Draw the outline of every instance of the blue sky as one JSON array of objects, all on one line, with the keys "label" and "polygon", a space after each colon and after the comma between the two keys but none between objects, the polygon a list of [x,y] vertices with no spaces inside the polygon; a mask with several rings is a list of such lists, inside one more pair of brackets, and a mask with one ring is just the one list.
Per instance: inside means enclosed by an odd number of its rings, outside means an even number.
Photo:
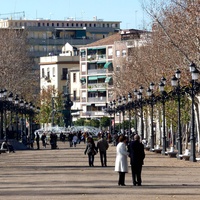
[{"label": "blue sky", "polygon": [[[0,13],[0,18],[5,18],[10,16],[4,14],[11,13],[15,13],[24,11],[27,19],[34,19],[38,18],[49,19],[54,19],[63,20],[71,17],[80,20],[93,20],[94,15],[98,19],[102,19],[106,21],[121,21],[121,28],[124,29],[128,28],[129,29],[134,28],[141,29],[147,25],[150,21],[149,17],[143,10],[141,4],[141,0],[95,0],[59,0],[55,1],[51,0],[1,0]],[[14,15],[19,17],[19,14]]]}]

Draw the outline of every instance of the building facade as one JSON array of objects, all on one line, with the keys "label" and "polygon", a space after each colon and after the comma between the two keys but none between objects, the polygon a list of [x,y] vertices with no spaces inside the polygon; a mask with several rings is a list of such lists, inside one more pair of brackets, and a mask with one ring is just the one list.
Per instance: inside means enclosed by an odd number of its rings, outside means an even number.
[{"label": "building facade", "polygon": [[80,75],[81,83],[80,96],[80,103],[82,111],[81,116],[83,118],[100,118],[106,115],[105,110],[107,104],[111,101],[117,98],[116,93],[117,88],[113,88],[113,81],[115,81],[115,75],[121,71],[125,70],[125,65],[129,60],[128,55],[131,48],[138,47],[146,42],[146,37],[143,36],[148,34],[144,31],[132,29],[128,30],[124,30],[120,32],[108,37],[80,48]]},{"label": "building facade", "polygon": [[[40,60],[40,90],[45,89],[49,87],[53,87],[56,91],[58,91],[63,94],[66,93],[67,87],[67,78],[69,78],[69,91],[71,99],[73,103],[72,109],[77,110],[81,109],[80,108],[80,83],[79,64],[79,60],[78,51],[76,47],[74,47],[67,43],[62,49],[62,53],[58,56],[53,56],[41,57]],[[74,114],[73,112],[74,118],[73,120],[76,120],[76,116],[79,116],[80,114],[79,112],[75,112]]]},{"label": "building facade", "polygon": [[30,55],[35,58],[43,57],[49,55],[47,54],[57,55],[61,53],[61,49],[65,43],[69,43],[73,46],[82,46],[96,41],[111,35],[120,29],[120,21],[104,21],[96,18],[95,16],[94,19],[90,21],[78,21],[73,19],[61,20],[52,20],[46,19],[48,20],[42,19],[33,20],[19,19],[20,20],[12,19],[4,19],[0,20],[0,29],[12,29],[23,30],[27,32],[27,36],[28,42],[30,46]]}]

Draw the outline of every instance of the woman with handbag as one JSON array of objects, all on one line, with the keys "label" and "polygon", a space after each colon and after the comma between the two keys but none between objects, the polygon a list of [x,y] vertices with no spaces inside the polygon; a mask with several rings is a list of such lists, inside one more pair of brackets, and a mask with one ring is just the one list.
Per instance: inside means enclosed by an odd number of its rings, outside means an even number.
[{"label": "woman with handbag", "polygon": [[87,145],[84,153],[86,156],[86,154],[88,155],[88,159],[89,165],[90,167],[94,167],[94,157],[97,153],[97,149],[95,145],[94,140],[90,137],[88,137],[87,141]]}]

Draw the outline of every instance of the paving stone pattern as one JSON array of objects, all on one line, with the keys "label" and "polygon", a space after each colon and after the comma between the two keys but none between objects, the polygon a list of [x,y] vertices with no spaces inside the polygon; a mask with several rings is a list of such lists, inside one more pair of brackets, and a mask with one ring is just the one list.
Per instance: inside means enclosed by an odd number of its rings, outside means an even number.
[{"label": "paving stone pattern", "polygon": [[118,179],[118,174],[114,172],[115,152],[116,147],[110,145],[108,152],[108,167],[101,167],[99,153],[95,157],[94,167],[89,167],[87,157],[84,153],[85,144],[81,143],[74,147],[70,148],[68,142],[64,143],[58,142],[59,149],[55,150],[51,150],[49,145],[46,149],[36,150],[22,150],[15,153],[4,153],[0,154],[0,199],[13,200],[58,200],[62,199],[73,200],[122,200],[127,199],[138,200],[136,199],[145,200],[186,200],[190,199],[195,200],[200,199],[200,162],[193,163],[189,161],[179,160],[151,152],[146,151],[146,156],[142,174],[143,182],[141,187],[132,185],[131,173],[130,168],[125,181],[127,186],[123,187],[117,185]]}]

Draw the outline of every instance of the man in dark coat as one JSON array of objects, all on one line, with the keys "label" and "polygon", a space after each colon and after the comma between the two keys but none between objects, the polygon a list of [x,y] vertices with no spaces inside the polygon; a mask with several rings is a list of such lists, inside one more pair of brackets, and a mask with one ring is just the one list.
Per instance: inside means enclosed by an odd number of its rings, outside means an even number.
[{"label": "man in dark coat", "polygon": [[142,169],[143,161],[145,157],[144,146],[140,141],[140,139],[139,135],[135,135],[134,138],[134,140],[130,142],[129,147],[130,158],[130,162],[131,166],[132,174],[133,185],[136,186],[136,185],[141,186],[142,181],[141,178],[141,173]]}]

